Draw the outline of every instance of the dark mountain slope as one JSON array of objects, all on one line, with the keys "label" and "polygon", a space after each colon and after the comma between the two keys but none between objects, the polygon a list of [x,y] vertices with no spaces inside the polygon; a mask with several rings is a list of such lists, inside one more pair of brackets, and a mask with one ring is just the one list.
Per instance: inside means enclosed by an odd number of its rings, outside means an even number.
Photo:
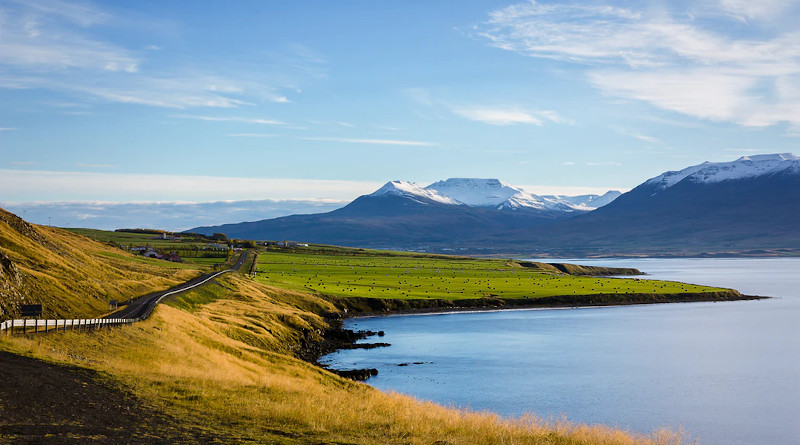
[{"label": "dark mountain slope", "polygon": [[786,172],[746,179],[707,183],[684,180],[662,191],[655,185],[646,183],[623,195],[610,204],[592,212],[538,230],[522,230],[505,233],[492,239],[496,241],[507,238],[515,239],[521,244],[543,250],[565,253],[586,254],[601,252],[632,253],[711,253],[754,250],[800,249],[800,176]]},{"label": "dark mountain slope", "polygon": [[403,247],[422,244],[460,245],[464,241],[500,232],[539,225],[555,220],[553,216],[531,211],[503,212],[494,209],[445,204],[404,196],[361,196],[341,209],[322,214],[306,215],[296,215],[260,221],[192,229],[191,232],[206,233],[222,232],[233,238],[276,240],[293,240],[349,246],[380,247]]}]

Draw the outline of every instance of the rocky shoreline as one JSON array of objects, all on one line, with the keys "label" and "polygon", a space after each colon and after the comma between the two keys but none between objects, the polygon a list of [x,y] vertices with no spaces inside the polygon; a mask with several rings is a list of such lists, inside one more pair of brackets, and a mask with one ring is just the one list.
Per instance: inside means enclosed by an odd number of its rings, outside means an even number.
[{"label": "rocky shoreline", "polygon": [[367,349],[390,346],[388,343],[357,343],[358,341],[374,336],[383,336],[383,331],[355,331],[343,328],[343,320],[350,318],[411,314],[439,313],[465,311],[488,311],[510,309],[548,309],[673,303],[712,302],[722,302],[766,299],[771,297],[744,295],[734,290],[718,292],[667,294],[651,294],[643,293],[619,294],[569,295],[520,299],[504,299],[493,297],[475,299],[453,300],[434,299],[424,300],[414,300],[328,297],[337,307],[341,308],[340,312],[325,314],[329,329],[322,333],[321,340],[305,340],[301,352],[301,358],[343,377],[362,381],[379,373],[376,368],[339,370],[330,368],[318,362],[320,357],[338,350],[351,349]]}]

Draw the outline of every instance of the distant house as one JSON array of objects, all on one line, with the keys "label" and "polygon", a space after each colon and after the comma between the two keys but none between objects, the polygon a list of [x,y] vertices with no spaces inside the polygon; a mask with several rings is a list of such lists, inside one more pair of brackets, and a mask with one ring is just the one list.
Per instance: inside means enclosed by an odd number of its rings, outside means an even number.
[{"label": "distant house", "polygon": [[142,255],[149,258],[161,258],[161,255],[157,252],[151,248],[150,248]]},{"label": "distant house", "polygon": [[131,247],[130,250],[132,252],[145,252],[149,250],[150,248],[147,246],[133,246],[135,247]]},{"label": "distant house", "polygon": [[162,259],[173,262],[183,262],[177,252],[170,252],[169,254],[164,256]]},{"label": "distant house", "polygon": [[164,232],[163,234],[162,232],[159,236],[152,238],[154,239],[165,240],[169,240],[180,241],[182,237],[175,235],[171,235]]}]

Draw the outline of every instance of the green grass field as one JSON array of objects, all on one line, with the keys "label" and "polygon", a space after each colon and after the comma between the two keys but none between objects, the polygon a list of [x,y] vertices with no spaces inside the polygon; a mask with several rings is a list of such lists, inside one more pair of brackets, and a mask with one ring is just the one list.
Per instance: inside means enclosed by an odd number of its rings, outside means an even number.
[{"label": "green grass field", "polygon": [[161,252],[176,251],[185,263],[195,266],[205,266],[212,267],[216,264],[223,264],[227,259],[227,252],[223,250],[207,250],[210,243],[207,239],[201,237],[189,235],[181,235],[180,240],[167,239],[163,240],[154,234],[107,231],[94,229],[76,228],[64,229],[82,235],[99,242],[110,243],[124,249],[136,246],[149,246]]},{"label": "green grass field", "polygon": [[405,299],[472,299],[492,296],[506,299],[572,295],[643,293],[665,294],[715,292],[723,289],[681,283],[639,279],[603,278],[568,275],[554,272],[545,268],[523,267],[517,262],[510,260],[434,257],[411,255],[404,256],[396,253],[382,255],[373,251],[362,253],[351,251],[331,252],[298,250],[294,251],[270,251],[259,254],[257,269],[257,280],[274,286],[346,297],[359,297]]}]

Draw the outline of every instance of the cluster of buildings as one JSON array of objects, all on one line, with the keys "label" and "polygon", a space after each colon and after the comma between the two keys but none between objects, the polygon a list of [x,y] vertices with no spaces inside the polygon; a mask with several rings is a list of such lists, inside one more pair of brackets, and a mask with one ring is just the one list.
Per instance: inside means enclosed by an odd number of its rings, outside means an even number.
[{"label": "cluster of buildings", "polygon": [[285,241],[267,241],[262,244],[265,246],[290,247],[308,247],[308,243],[300,243],[292,241],[288,241],[284,240]]},{"label": "cluster of buildings", "polygon": [[152,258],[160,259],[173,262],[181,262],[183,261],[180,257],[177,252],[173,251],[163,255],[157,252],[156,250],[149,246],[136,246],[130,248],[130,251],[134,253],[140,254],[145,257]]}]

